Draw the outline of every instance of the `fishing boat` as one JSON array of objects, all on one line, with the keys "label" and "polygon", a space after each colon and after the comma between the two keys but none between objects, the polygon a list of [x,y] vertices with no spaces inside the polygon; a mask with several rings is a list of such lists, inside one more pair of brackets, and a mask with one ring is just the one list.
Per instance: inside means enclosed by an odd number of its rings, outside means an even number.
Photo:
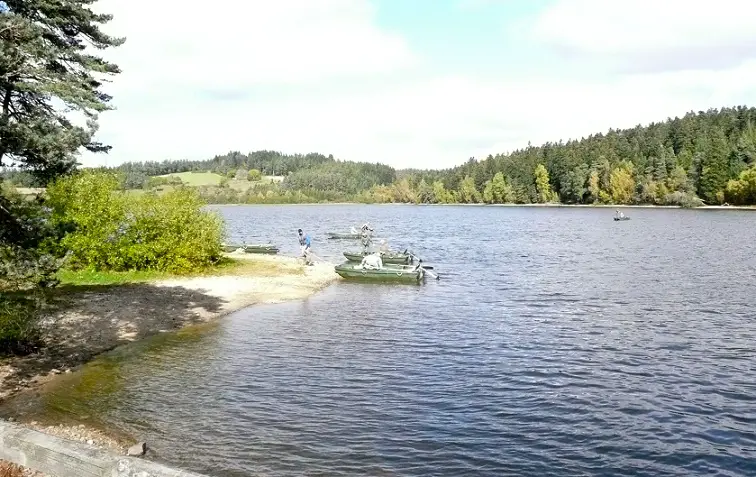
[{"label": "fishing boat", "polygon": [[358,239],[362,236],[361,235],[360,233],[346,233],[328,232],[326,235],[328,239]]},{"label": "fishing boat", "polygon": [[619,221],[630,220],[630,218],[626,216],[618,217],[615,216],[613,219],[615,220],[613,221]]},{"label": "fishing boat", "polygon": [[[412,263],[414,256],[406,252],[386,252],[381,254],[381,259],[384,264],[404,264],[408,265]],[[372,253],[373,252],[357,251],[353,252],[343,252],[343,254],[348,261],[353,262],[361,262],[364,257]]]},{"label": "fishing boat", "polygon": [[279,248],[277,246],[270,244],[254,244],[250,245],[244,244],[224,244],[222,245],[224,252],[230,253],[234,252],[239,250],[245,253],[268,254],[276,254],[279,252]]},{"label": "fishing boat", "polygon": [[389,282],[419,283],[425,278],[426,272],[425,268],[419,265],[401,265],[387,264],[379,269],[375,269],[365,268],[361,265],[348,262],[343,264],[335,266],[335,272],[343,278],[350,280]]},{"label": "fishing boat", "polygon": [[276,254],[279,252],[279,248],[277,246],[270,244],[257,244],[253,245],[244,245],[243,249],[245,253],[270,254]]}]

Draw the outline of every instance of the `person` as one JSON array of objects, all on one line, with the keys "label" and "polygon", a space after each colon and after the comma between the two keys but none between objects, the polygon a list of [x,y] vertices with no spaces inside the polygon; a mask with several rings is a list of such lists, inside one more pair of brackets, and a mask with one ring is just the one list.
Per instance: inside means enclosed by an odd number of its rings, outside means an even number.
[{"label": "person", "polygon": [[383,263],[379,253],[374,253],[365,256],[362,260],[361,264],[362,268],[367,269],[383,269]]},{"label": "person", "polygon": [[389,253],[389,247],[386,240],[384,238],[380,243],[380,249],[379,249],[382,254],[386,254]]},{"label": "person", "polygon": [[370,232],[372,232],[372,230],[366,222],[361,228],[361,241],[363,248],[363,253],[366,254],[369,248],[372,244],[372,240]]},{"label": "person", "polygon": [[309,234],[304,234],[302,228],[298,229],[299,242],[302,255],[305,257],[305,263],[308,265],[312,265],[311,250],[311,238]]},{"label": "person", "polygon": [[619,211],[617,208],[615,215],[616,218],[620,219],[624,217],[624,213]]}]

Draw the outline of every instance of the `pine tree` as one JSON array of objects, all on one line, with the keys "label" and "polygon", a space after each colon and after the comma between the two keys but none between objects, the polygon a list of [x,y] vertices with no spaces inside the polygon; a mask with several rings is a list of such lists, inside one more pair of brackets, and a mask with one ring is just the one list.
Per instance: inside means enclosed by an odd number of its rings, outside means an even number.
[{"label": "pine tree", "polygon": [[[81,147],[93,152],[107,152],[110,148],[94,140],[98,113],[111,109],[108,104],[111,97],[100,90],[106,76],[120,73],[119,67],[91,53],[87,45],[100,49],[119,45],[125,40],[107,36],[99,27],[111,20],[111,15],[94,14],[89,7],[96,0],[6,0],[7,10],[0,15],[0,167],[10,164],[29,170],[45,183],[68,172],[76,166],[76,155]],[[20,233],[18,218],[11,213],[5,201],[0,197],[0,227],[15,229]],[[87,120],[87,128],[74,125],[64,110],[81,113]],[[54,103],[62,104],[65,108],[56,108]]]}]

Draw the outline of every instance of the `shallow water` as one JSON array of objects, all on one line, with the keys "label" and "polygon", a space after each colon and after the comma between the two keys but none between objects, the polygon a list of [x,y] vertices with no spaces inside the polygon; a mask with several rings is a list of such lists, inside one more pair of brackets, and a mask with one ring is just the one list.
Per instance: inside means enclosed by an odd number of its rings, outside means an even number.
[{"label": "shallow water", "polygon": [[385,206],[220,207],[234,240],[274,241],[289,255],[299,250],[294,231],[300,226],[313,235],[316,255],[336,262],[352,241],[325,241],[326,231],[344,231],[366,219],[396,248],[409,247],[443,276],[420,286],[340,283],[303,302],[255,307],[235,313],[213,326],[159,337],[112,352],[74,376],[65,377],[36,403],[47,414],[62,418],[89,418],[148,441],[160,460],[214,476],[365,475],[453,476],[554,475],[756,475],[756,283],[756,212],[629,209],[632,220],[614,223],[608,209]]}]

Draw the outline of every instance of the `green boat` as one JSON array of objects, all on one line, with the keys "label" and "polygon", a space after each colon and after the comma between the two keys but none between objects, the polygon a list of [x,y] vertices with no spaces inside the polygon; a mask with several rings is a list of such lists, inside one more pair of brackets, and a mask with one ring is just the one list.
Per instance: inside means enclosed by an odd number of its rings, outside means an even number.
[{"label": "green boat", "polygon": [[341,233],[329,232],[326,234],[328,239],[359,239],[362,235],[358,233]]},{"label": "green boat", "polygon": [[335,272],[343,278],[350,280],[372,281],[383,282],[393,282],[416,283],[422,282],[426,274],[426,270],[419,265],[415,266],[397,265],[385,265],[380,269],[367,269],[358,264],[349,262],[335,266]]},{"label": "green boat", "polygon": [[241,244],[224,244],[223,247],[224,252],[230,253],[235,251],[240,250],[245,253],[268,254],[276,254],[279,252],[279,248],[277,246],[270,244],[255,244],[251,245]]},{"label": "green boat", "polygon": [[[413,259],[413,255],[405,252],[389,252],[381,254],[381,258],[384,264],[403,264],[408,265],[412,263]],[[361,252],[343,252],[344,257],[351,262],[361,262],[364,257],[372,253],[372,252]]]}]

